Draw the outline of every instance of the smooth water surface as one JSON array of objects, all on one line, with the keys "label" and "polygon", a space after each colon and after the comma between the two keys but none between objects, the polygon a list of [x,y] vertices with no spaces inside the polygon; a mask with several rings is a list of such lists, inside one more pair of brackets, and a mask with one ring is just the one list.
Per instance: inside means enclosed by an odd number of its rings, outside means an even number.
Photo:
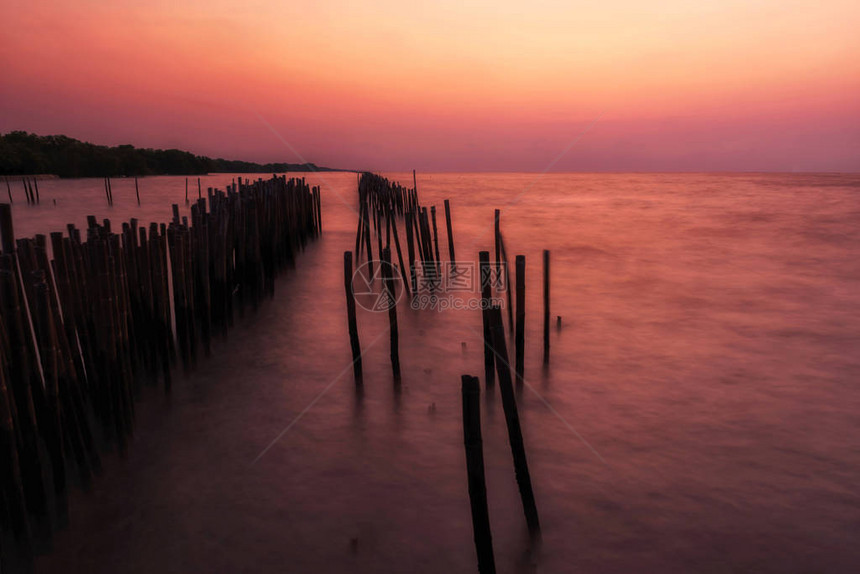
[{"label": "smooth water surface", "polygon": [[[702,174],[418,174],[421,203],[437,205],[441,252],[447,260],[443,200],[451,199],[457,259],[472,260],[493,246],[493,208],[499,208],[509,258],[522,253],[527,259],[526,385],[519,396],[519,409],[544,536],[542,552],[530,555],[498,390],[482,391],[485,462],[498,572],[856,572],[860,566],[860,237],[860,175]],[[275,298],[241,321],[191,376],[176,380],[171,398],[151,388],[144,391],[133,444],[125,460],[110,454],[92,492],[71,497],[71,527],[56,535],[54,553],[37,561],[38,572],[476,572],[462,438],[460,374],[483,376],[480,311],[413,311],[405,298],[398,306],[403,386],[395,392],[388,357],[387,314],[358,310],[366,380],[361,394],[353,384],[342,275],[342,253],[355,245],[356,174],[349,173],[307,174],[308,181],[322,186],[324,236],[302,254],[295,271],[278,278]],[[107,208],[101,180],[42,181],[42,206],[26,207],[18,182],[14,213],[17,235],[63,230],[69,221],[84,227],[87,213],[118,223],[134,215],[144,223],[169,220],[171,202],[184,203],[184,177],[141,178],[142,207],[135,205],[133,180],[113,180],[115,207]],[[541,250],[552,250],[552,357],[549,369],[542,369]],[[204,176],[201,187],[226,185],[233,175]],[[411,185],[412,174],[385,174]],[[196,178],[189,179],[189,195],[196,198]]]}]

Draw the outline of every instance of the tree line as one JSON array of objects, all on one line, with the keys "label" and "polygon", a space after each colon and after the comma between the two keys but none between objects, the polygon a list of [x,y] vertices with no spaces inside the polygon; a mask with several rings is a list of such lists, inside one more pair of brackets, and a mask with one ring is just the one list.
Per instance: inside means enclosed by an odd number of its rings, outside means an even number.
[{"label": "tree line", "polygon": [[62,135],[41,136],[23,131],[14,131],[0,135],[0,175],[21,175],[52,174],[61,177],[103,177],[161,175],[198,175],[217,172],[228,173],[264,173],[326,171],[338,171],[309,163],[296,164],[288,163],[270,163],[262,164],[237,160],[215,159],[176,149],[160,149],[136,148],[131,145],[103,146],[81,141]]}]

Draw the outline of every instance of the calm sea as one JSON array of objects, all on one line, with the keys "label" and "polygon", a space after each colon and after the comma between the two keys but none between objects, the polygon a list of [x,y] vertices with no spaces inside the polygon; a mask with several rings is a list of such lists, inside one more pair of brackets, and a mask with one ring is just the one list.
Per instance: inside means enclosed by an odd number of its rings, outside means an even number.
[{"label": "calm sea", "polygon": [[[482,394],[484,445],[490,513],[498,572],[856,572],[860,567],[860,179],[859,175],[795,174],[418,174],[421,203],[437,205],[441,252],[447,260],[443,200],[451,199],[457,260],[469,262],[493,246],[493,209],[499,207],[508,256],[525,255],[527,264],[526,385],[517,399],[545,541],[539,555],[530,554],[498,390]],[[342,252],[354,248],[356,174],[325,173],[306,178],[322,187],[324,236],[303,253],[295,271],[278,279],[275,298],[241,321],[190,376],[175,382],[172,397],[146,389],[138,411],[136,435],[126,460],[109,454],[92,492],[71,497],[70,528],[56,535],[54,552],[36,563],[39,572],[476,572],[462,436],[460,374],[483,376],[480,311],[413,311],[405,299],[398,306],[403,384],[396,393],[390,372],[386,314],[358,310],[365,372],[364,393],[357,393],[352,378],[342,276]],[[184,204],[185,178],[153,177],[140,180],[142,207],[135,205],[133,180],[113,180],[114,208],[106,207],[102,180],[40,181],[41,207],[26,207],[19,182],[13,186],[17,235],[63,230],[70,221],[84,227],[86,214],[114,220],[168,221],[172,202]],[[552,357],[549,369],[542,369],[541,250],[552,250]],[[233,175],[204,176],[201,187],[226,185]],[[411,173],[385,175],[411,185]],[[189,196],[197,196],[197,178],[189,179]]]}]

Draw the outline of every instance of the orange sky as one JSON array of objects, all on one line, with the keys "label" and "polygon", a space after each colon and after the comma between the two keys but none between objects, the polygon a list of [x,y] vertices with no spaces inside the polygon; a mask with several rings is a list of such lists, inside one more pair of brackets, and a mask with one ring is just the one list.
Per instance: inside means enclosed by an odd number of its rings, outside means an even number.
[{"label": "orange sky", "polygon": [[77,1],[1,0],[3,31],[0,41],[0,132],[15,129],[68,135],[98,143],[183,148],[202,154],[260,161],[308,161],[349,168],[378,169],[542,171],[552,164],[554,170],[765,170],[860,171],[860,1],[673,1],[523,2],[445,1],[412,5],[394,0],[290,2],[269,0],[233,1]]}]

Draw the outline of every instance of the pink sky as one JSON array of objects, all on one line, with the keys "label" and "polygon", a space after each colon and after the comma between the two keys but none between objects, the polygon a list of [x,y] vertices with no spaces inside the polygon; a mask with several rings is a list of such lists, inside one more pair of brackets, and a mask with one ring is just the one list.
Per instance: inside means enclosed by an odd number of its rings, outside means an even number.
[{"label": "pink sky", "polygon": [[3,35],[0,39],[0,131],[19,129],[43,134],[60,133],[97,143],[180,148],[206,155],[258,161],[312,161],[322,165],[375,170],[471,171],[614,170],[704,170],[860,171],[860,1],[783,1],[648,2],[631,0],[495,2],[452,0],[411,5],[395,0],[291,2],[264,0],[62,2],[30,0],[2,0]]}]

